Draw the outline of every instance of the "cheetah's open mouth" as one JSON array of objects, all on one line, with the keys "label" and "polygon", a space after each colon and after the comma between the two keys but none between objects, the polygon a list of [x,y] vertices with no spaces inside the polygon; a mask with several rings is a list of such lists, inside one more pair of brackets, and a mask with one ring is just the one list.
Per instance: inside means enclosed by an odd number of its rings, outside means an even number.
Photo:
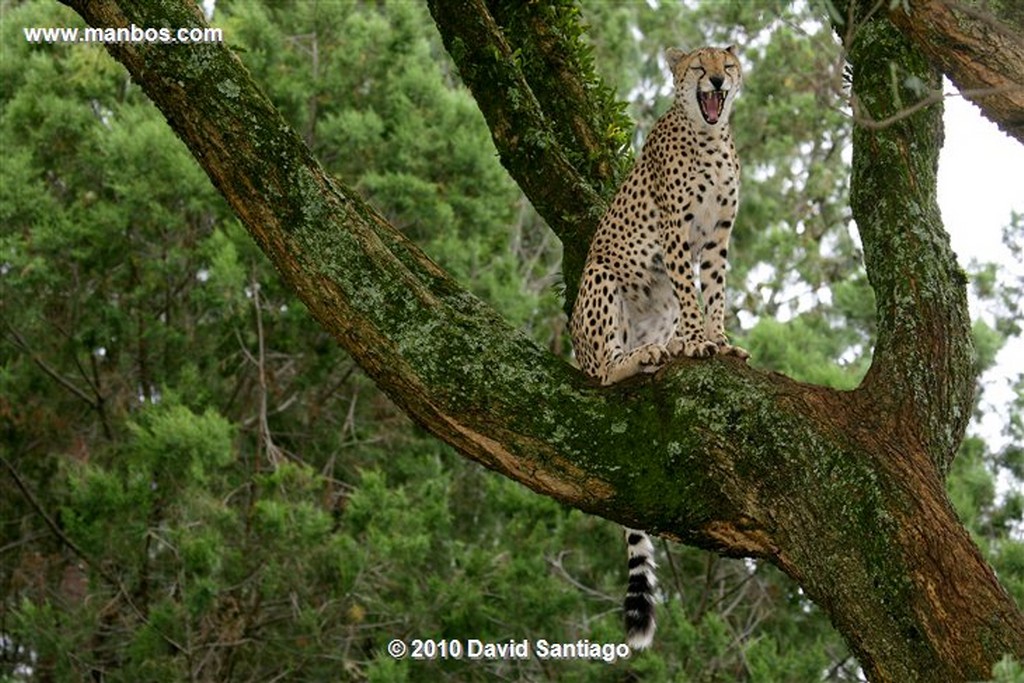
[{"label": "cheetah's open mouth", "polygon": [[701,112],[707,123],[711,124],[715,124],[720,117],[723,109],[727,91],[721,90],[712,90],[714,91],[702,92],[698,91],[697,96],[698,102]]}]

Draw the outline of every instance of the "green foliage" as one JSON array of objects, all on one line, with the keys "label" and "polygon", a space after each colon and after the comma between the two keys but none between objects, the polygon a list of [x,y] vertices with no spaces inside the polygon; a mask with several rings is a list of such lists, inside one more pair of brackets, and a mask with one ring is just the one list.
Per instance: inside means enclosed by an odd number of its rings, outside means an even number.
[{"label": "green foliage", "polygon": [[992,683],[1020,683],[1024,682],[1024,666],[1009,655],[1007,655],[994,665],[992,673]]},{"label": "green foliage", "polygon": [[867,369],[867,359],[860,355],[854,364],[838,364],[835,359],[844,357],[843,335],[835,334],[824,317],[812,314],[802,314],[785,323],[773,318],[762,318],[742,339],[742,344],[751,352],[754,365],[778,371],[799,380],[840,389],[852,389],[857,386]]}]

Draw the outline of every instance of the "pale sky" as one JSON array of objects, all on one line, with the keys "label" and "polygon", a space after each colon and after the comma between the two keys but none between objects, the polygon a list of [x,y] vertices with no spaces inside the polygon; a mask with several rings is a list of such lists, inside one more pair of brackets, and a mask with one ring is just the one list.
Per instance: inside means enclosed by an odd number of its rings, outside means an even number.
[{"label": "pale sky", "polygon": [[[992,123],[982,117],[978,108],[959,97],[949,97],[945,103],[945,143],[940,157],[938,196],[945,226],[961,265],[966,268],[972,260],[1000,263],[1017,275],[1023,274],[1024,264],[1014,261],[1002,241],[1002,230],[1010,221],[1011,210],[1024,214],[1024,145],[1003,133]],[[1001,433],[1006,422],[1007,406],[1014,396],[1012,382],[1024,369],[1024,339],[1018,337],[1010,340],[998,356],[998,365],[983,377],[986,388],[983,405],[987,417],[972,428],[985,436],[992,448],[997,450],[1009,441]],[[971,301],[972,318],[987,313],[976,301]],[[947,92],[955,92],[947,83]]]}]

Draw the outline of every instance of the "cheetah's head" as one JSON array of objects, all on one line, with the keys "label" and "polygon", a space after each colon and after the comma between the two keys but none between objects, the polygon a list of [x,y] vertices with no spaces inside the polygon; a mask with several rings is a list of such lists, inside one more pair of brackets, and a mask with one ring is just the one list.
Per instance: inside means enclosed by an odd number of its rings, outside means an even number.
[{"label": "cheetah's head", "polygon": [[742,82],[742,70],[735,52],[735,45],[727,48],[704,47],[688,53],[675,48],[669,48],[665,53],[675,81],[677,103],[681,103],[691,118],[697,121],[697,113],[709,127],[728,120],[732,102]]}]

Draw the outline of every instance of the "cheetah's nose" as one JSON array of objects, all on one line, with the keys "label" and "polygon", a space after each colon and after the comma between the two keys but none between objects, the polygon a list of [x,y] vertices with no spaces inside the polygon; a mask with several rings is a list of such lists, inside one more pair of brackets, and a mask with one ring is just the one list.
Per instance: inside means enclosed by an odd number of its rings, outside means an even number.
[{"label": "cheetah's nose", "polygon": [[720,90],[725,80],[720,76],[714,76],[710,78],[711,85],[712,84],[716,90]]}]

